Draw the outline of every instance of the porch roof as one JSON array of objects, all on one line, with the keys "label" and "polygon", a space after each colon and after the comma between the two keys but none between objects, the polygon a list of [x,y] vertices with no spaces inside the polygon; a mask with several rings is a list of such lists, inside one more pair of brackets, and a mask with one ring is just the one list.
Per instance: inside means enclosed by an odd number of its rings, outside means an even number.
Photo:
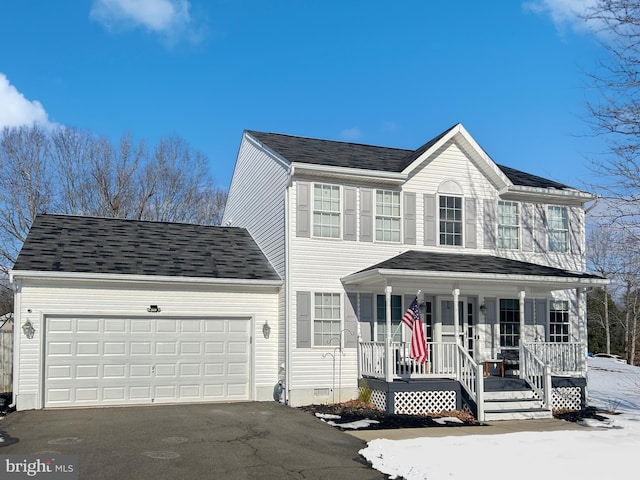
[{"label": "porch roof", "polygon": [[510,285],[542,291],[549,291],[573,288],[599,286],[609,284],[608,280],[597,275],[581,272],[568,270],[512,259],[488,255],[457,253],[446,253],[411,250],[342,278],[342,284],[356,286],[378,286],[406,281],[411,284],[418,280],[428,281],[429,280],[453,284]]}]

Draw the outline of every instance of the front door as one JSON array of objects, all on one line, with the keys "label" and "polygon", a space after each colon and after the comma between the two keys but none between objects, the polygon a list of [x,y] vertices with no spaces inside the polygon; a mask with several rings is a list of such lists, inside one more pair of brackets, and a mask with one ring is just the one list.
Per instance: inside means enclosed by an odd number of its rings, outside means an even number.
[{"label": "front door", "polygon": [[[458,305],[458,332],[460,345],[464,346],[467,350],[470,356],[474,356],[475,319],[474,304],[465,297],[460,297]],[[447,299],[440,299],[439,305],[441,342],[455,342],[454,308],[454,304],[453,300]]]}]

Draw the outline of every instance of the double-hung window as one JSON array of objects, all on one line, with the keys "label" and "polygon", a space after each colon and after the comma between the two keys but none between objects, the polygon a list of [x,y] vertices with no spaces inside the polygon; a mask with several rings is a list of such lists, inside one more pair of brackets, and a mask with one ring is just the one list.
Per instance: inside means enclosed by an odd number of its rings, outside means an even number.
[{"label": "double-hung window", "polygon": [[[399,295],[391,295],[391,334],[394,342],[401,342],[402,338],[401,319],[403,314],[402,305],[402,297]],[[386,338],[386,295],[378,295],[376,299],[376,314],[377,320],[376,337],[378,342],[384,342]]]},{"label": "double-hung window", "polygon": [[341,319],[340,298],[340,294],[336,293],[315,293],[314,298],[314,317],[313,321],[314,335],[314,346],[340,346]]},{"label": "double-hung window", "polygon": [[549,324],[549,342],[568,343],[569,341],[569,314],[568,301],[564,300],[556,300],[551,302]]},{"label": "double-hung window", "polygon": [[382,190],[376,190],[376,241],[400,242],[400,227],[401,223],[400,208],[400,193],[396,191]]},{"label": "double-hung window", "polygon": [[548,206],[548,249],[552,252],[568,252],[568,224],[567,207],[552,206]]},{"label": "double-hung window", "polygon": [[441,195],[439,198],[439,239],[440,245],[462,246],[462,224],[463,220],[462,213],[462,198],[455,196],[447,196]]},{"label": "double-hung window", "polygon": [[498,223],[497,247],[500,248],[517,250],[519,248],[520,228],[520,220],[519,205],[517,202],[505,201],[498,201],[498,215],[497,213]]},{"label": "double-hung window", "polygon": [[313,197],[313,235],[317,237],[340,238],[340,190],[339,186],[322,184],[314,184]]},{"label": "double-hung window", "polygon": [[500,302],[499,323],[500,327],[500,347],[514,348],[519,346],[520,330],[520,322],[519,320],[520,308],[518,299],[501,299]]}]

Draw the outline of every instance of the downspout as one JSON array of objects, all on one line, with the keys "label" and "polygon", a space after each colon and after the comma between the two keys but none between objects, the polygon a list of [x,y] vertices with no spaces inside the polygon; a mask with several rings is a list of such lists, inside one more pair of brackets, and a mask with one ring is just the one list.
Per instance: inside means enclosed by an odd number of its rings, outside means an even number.
[{"label": "downspout", "polygon": [[584,212],[586,216],[591,210],[593,210],[600,202],[600,198],[602,198],[598,195],[596,195],[594,199],[594,203],[587,208],[586,208]]},{"label": "downspout", "polygon": [[290,219],[289,200],[293,179],[295,167],[291,164],[289,172],[289,182],[286,189],[285,202],[285,216],[284,220],[285,226],[285,286],[285,319],[284,323],[285,333],[285,377],[284,400],[285,405],[290,405],[291,379],[291,351],[292,347],[291,328],[290,322],[293,320],[290,317],[291,313],[290,270]]}]

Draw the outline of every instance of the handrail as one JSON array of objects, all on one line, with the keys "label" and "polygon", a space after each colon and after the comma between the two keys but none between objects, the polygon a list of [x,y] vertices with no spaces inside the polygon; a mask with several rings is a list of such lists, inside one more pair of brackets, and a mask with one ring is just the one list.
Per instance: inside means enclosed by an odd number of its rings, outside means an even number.
[{"label": "handrail", "polygon": [[457,344],[457,368],[457,378],[461,385],[476,404],[476,418],[480,421],[484,421],[484,378],[480,366],[476,363],[463,346]]},{"label": "handrail", "polygon": [[535,393],[542,402],[544,407],[550,411],[552,410],[552,395],[551,372],[549,366],[536,355],[531,347],[522,341],[520,351],[520,367],[522,371],[522,378],[527,381]]}]

